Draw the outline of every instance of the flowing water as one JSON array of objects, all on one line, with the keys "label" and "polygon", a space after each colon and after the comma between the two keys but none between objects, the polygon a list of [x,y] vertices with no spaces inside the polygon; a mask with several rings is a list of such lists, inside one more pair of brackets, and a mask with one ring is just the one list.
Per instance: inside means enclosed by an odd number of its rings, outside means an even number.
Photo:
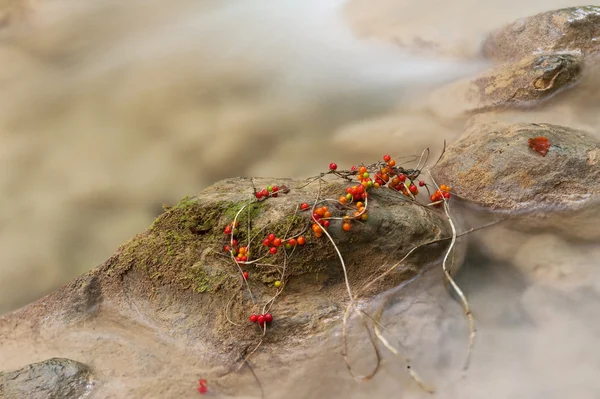
[{"label": "flowing water", "polygon": [[[488,63],[479,57],[478,47],[487,32],[516,18],[551,9],[578,4],[572,1],[505,1],[500,8],[494,1],[418,2],[385,0],[319,1],[138,1],[134,0],[87,3],[61,0],[53,2],[0,1],[0,186],[4,205],[0,211],[0,313],[10,311],[42,296],[109,257],[119,244],[147,227],[165,203],[170,204],[222,178],[236,176],[313,176],[334,160],[343,167],[380,158],[381,154],[413,155],[430,146],[434,154],[461,134],[465,121],[430,107],[427,93],[445,83],[484,69]],[[391,332],[407,347],[415,366],[436,385],[442,398],[600,398],[600,345],[600,276],[597,270],[600,250],[594,243],[576,243],[551,234],[529,236],[499,227],[471,235],[466,263],[456,277],[471,300],[478,323],[478,338],[471,367],[464,376],[461,369],[466,347],[466,326],[459,307],[445,292],[439,271],[433,270],[398,292],[384,319]],[[314,397],[419,397],[424,396],[405,375],[403,364],[388,355],[375,380],[355,386],[339,356],[324,356],[308,367],[284,367],[287,378],[277,378],[279,395]],[[494,117],[507,121],[550,122],[581,128],[600,136],[600,72],[589,67],[579,86],[535,110],[502,112]],[[369,352],[357,343],[356,366],[368,368]],[[334,337],[315,352],[333,353],[340,337]]]}]

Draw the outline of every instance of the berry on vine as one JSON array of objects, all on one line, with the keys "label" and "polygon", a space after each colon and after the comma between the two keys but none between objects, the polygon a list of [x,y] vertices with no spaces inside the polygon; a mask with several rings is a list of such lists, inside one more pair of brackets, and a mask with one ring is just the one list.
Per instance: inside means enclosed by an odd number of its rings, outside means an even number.
[{"label": "berry on vine", "polygon": [[330,170],[335,171],[337,168],[337,164],[335,163],[330,163],[329,166]]}]

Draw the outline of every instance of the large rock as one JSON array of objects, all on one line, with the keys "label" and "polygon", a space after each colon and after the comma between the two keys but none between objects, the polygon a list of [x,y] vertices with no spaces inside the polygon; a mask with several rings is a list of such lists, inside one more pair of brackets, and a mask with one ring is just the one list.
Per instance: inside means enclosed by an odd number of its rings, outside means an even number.
[{"label": "large rock", "polygon": [[0,374],[0,398],[11,399],[19,399],[23,398],[34,399],[73,399],[80,398],[89,391],[89,370],[86,365],[69,359],[53,358],[48,360],[32,364],[15,371]]},{"label": "large rock", "polygon": [[[600,236],[600,230],[597,226],[600,188],[600,142],[583,131],[550,124],[531,124],[523,123],[508,125],[498,123],[480,124],[474,123],[459,140],[449,147],[438,164],[433,169],[436,179],[451,186],[456,196],[489,210],[503,211],[511,215],[531,215],[523,227],[536,228],[544,227],[558,229],[581,238],[593,239]],[[551,145],[545,157],[534,151],[528,145],[528,140],[538,136],[547,136]]]},{"label": "large rock", "polygon": [[[227,374],[238,366],[241,358],[260,346],[252,360],[263,366],[277,364],[302,353],[303,358],[320,338],[336,336],[331,329],[338,329],[348,301],[347,289],[338,254],[325,236],[317,239],[309,228],[309,212],[295,212],[302,202],[312,203],[320,192],[321,198],[338,198],[350,184],[340,179],[335,182],[312,183],[283,179],[229,179],[210,187],[196,197],[185,198],[159,217],[148,230],[127,242],[104,264],[43,299],[0,319],[0,359],[4,360],[3,368],[15,366],[28,357],[51,351],[62,356],[76,356],[92,367],[102,395],[137,397],[189,397],[189,386],[177,383],[166,384],[160,379],[186,378],[189,384],[201,377],[209,379],[211,390],[218,384],[248,387],[254,383],[247,375]],[[328,230],[344,258],[350,286],[355,295],[417,244],[449,236],[443,213],[411,201],[393,190],[379,189],[368,197],[368,222],[354,222],[351,232],[341,230],[341,220],[334,220]],[[371,296],[407,281],[444,253],[447,241],[424,247],[412,255],[393,272],[361,296],[367,303]],[[222,247],[229,241],[222,230],[239,214],[238,241],[249,244],[252,260],[260,259],[258,263],[242,266],[249,274],[248,285],[252,292],[251,297],[236,265]],[[271,232],[282,238],[304,232],[307,244],[287,253],[282,246],[276,255],[270,254],[261,242]],[[271,184],[290,187],[290,192],[259,203],[254,199],[252,183],[261,189]],[[263,338],[261,329],[247,320],[251,313],[263,313],[266,305],[275,318]],[[324,202],[337,217],[343,212],[335,200]],[[284,289],[276,296],[275,280],[282,280]],[[339,345],[339,337],[330,344]]]},{"label": "large rock", "polygon": [[600,6],[582,6],[555,10],[520,19],[507,25],[492,33],[483,44],[483,53],[490,58],[501,61],[516,60],[535,53],[546,52],[577,51],[587,54],[598,52],[600,48]]},{"label": "large rock", "polygon": [[582,68],[581,64],[582,58],[578,53],[545,54],[528,56],[516,62],[500,65],[485,73],[472,79],[467,79],[450,84],[434,92],[431,96],[432,109],[443,116],[452,117],[498,109],[531,107],[551,97],[560,91],[572,86],[579,80]]}]

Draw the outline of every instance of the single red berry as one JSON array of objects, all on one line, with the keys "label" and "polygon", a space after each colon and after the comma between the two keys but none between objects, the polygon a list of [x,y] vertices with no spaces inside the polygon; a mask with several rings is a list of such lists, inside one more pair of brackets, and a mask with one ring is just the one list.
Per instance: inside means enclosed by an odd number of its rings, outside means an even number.
[{"label": "single red berry", "polygon": [[273,320],[273,316],[270,314],[265,314],[264,317],[264,321],[268,323],[272,322]]},{"label": "single red berry", "polygon": [[198,388],[198,392],[202,394],[203,394],[207,393],[208,389],[205,385],[200,385]]},{"label": "single red berry", "polygon": [[452,195],[448,192],[444,192],[443,194],[444,198],[449,199],[451,196]]},{"label": "single red berry", "polygon": [[383,160],[386,162],[389,162],[391,160],[391,156],[386,154],[386,155],[383,156]]},{"label": "single red berry", "polygon": [[292,247],[296,245],[297,244],[297,240],[293,238],[292,238],[288,240],[288,242]]},{"label": "single red berry", "polygon": [[247,280],[249,276],[248,272],[243,272],[243,276],[244,280]]},{"label": "single red berry", "polygon": [[273,241],[273,245],[276,247],[277,247],[281,246],[282,242],[283,241],[279,238],[275,238]]},{"label": "single red berry", "polygon": [[272,190],[273,192],[277,192],[279,191],[279,187],[277,186],[272,186]]},{"label": "single red berry", "polygon": [[320,217],[317,213],[313,213],[313,219],[318,220],[320,219]]},{"label": "single red berry", "polygon": [[302,203],[301,205],[301,209],[304,210],[306,210],[310,208],[310,206],[306,203]]},{"label": "single red berry", "polygon": [[324,227],[328,227],[330,226],[330,222],[329,220],[325,220],[324,222],[323,220],[323,225]]},{"label": "single red berry", "polygon": [[249,319],[250,319],[250,322],[255,323],[257,320],[258,316],[256,314],[252,314]]},{"label": "single red berry", "polygon": [[352,166],[351,168],[351,172],[352,170],[353,172],[357,170],[357,167],[356,166]]},{"label": "single red berry", "polygon": [[264,240],[263,239],[263,244],[266,248],[267,247],[270,245],[270,242],[268,238]]},{"label": "single red berry", "polygon": [[276,254],[277,252],[277,248],[275,247],[271,247],[270,249],[270,253],[272,254]]},{"label": "single red berry", "polygon": [[335,163],[330,163],[329,166],[330,170],[336,170],[337,168],[337,164]]},{"label": "single red berry", "polygon": [[238,241],[234,239],[233,241],[232,239],[232,245],[235,247],[239,246],[238,245]]},{"label": "single red berry", "polygon": [[276,236],[272,233],[268,235],[268,240],[271,242],[275,240]]},{"label": "single red berry", "polygon": [[418,193],[418,189],[416,185],[412,184],[410,184],[409,189],[411,193],[416,194]]},{"label": "single red berry", "polygon": [[262,327],[264,324],[265,320],[265,316],[261,314],[261,315],[258,316],[257,319],[258,324]]},{"label": "single red berry", "polygon": [[248,260],[247,255],[246,257],[245,255],[241,257],[241,261],[243,262],[247,262]]},{"label": "single red berry", "polygon": [[225,251],[228,252],[230,251],[230,247],[229,245],[225,245],[224,248]]},{"label": "single red berry", "polygon": [[401,172],[398,176],[398,178],[400,181],[401,182],[405,182],[406,178],[406,175],[402,173]]},{"label": "single red berry", "polygon": [[204,386],[206,386],[207,382],[205,379],[200,379],[199,381],[199,385]]},{"label": "single red berry", "polygon": [[419,186],[421,187],[425,186],[425,182],[423,181],[419,181]]},{"label": "single red berry", "polygon": [[262,193],[260,191],[256,191],[255,194],[255,195],[257,199],[261,199],[262,197]]},{"label": "single red berry", "polygon": [[262,197],[268,197],[269,195],[269,191],[266,189],[262,190],[261,193]]}]

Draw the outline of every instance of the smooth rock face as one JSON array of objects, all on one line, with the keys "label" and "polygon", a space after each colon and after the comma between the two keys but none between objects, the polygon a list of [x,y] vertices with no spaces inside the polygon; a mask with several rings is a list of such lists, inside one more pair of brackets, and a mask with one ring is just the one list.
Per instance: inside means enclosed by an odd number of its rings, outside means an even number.
[{"label": "smooth rock face", "polygon": [[573,85],[580,79],[582,67],[582,58],[579,52],[570,53],[531,55],[513,63],[508,63],[495,67],[490,71],[472,79],[464,80],[443,87],[432,94],[431,99],[432,109],[439,114],[451,117],[505,108],[530,107],[548,99],[556,93]]},{"label": "smooth rock face", "polygon": [[484,43],[483,52],[489,58],[500,61],[516,60],[534,53],[546,52],[579,51],[586,55],[600,51],[600,6],[582,6],[555,10],[520,19],[503,27],[492,33]]},{"label": "smooth rock face", "polygon": [[89,370],[86,365],[69,359],[59,358],[53,358],[48,360],[32,364],[15,371],[0,374],[0,398],[11,399],[19,399],[23,398],[34,399],[54,399],[79,398],[89,390]]},{"label": "smooth rock face", "polygon": [[[557,125],[520,123],[512,125],[490,123],[472,125],[459,140],[449,147],[438,164],[433,169],[436,179],[450,185],[455,194],[466,201],[491,210],[510,211],[511,215],[522,214],[536,215],[527,221],[525,227],[535,228],[540,226],[553,227],[584,238],[592,238],[600,234],[596,226],[600,187],[600,142],[585,132]],[[545,157],[534,151],[527,145],[528,139],[543,135],[550,140],[550,148]]]}]

